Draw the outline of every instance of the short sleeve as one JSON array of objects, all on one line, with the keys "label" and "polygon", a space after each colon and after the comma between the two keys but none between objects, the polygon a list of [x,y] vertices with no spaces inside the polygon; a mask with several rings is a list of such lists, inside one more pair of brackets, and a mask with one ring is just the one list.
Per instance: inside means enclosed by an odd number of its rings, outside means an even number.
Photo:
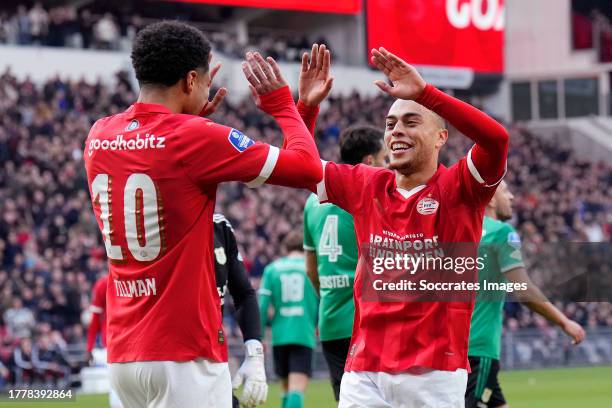
[{"label": "short sleeve", "polygon": [[190,178],[198,185],[215,184],[227,181],[242,181],[253,187],[263,184],[272,173],[279,155],[279,148],[260,142],[255,142],[239,130],[218,124],[202,118],[195,118],[182,125],[178,133],[180,148],[177,153]]},{"label": "short sleeve", "polygon": [[272,294],[272,283],[271,276],[270,276],[272,272],[269,266],[264,269],[264,271],[259,289],[258,292],[259,296],[271,296]]},{"label": "short sleeve", "polygon": [[317,186],[317,195],[321,203],[329,202],[337,205],[346,211],[354,215],[360,211],[363,206],[363,199],[365,189],[372,177],[379,169],[362,164],[355,165],[339,164],[322,161],[323,165],[323,179]]},{"label": "short sleeve", "polygon": [[303,248],[308,251],[314,251],[316,250],[315,246],[309,226],[308,220],[310,209],[313,204],[313,199],[316,200],[316,197],[312,194],[308,199],[304,208],[303,215]]},{"label": "short sleeve", "polygon": [[106,307],[106,301],[107,279],[99,279],[94,286],[92,299],[90,307],[90,311],[93,313],[99,313],[99,314],[104,312]]},{"label": "short sleeve", "polygon": [[521,241],[519,236],[515,229],[507,223],[498,233],[499,234],[496,243],[498,247],[496,252],[497,254],[497,259],[501,272],[505,273],[513,269],[520,267],[524,267],[524,264],[521,252]]},{"label": "short sleeve", "polygon": [[473,207],[479,207],[484,208],[489,202],[495,193],[498,183],[491,185],[486,184],[471,161],[471,149],[467,156],[458,161],[455,165],[451,166],[445,176],[445,189],[449,196],[455,196],[457,200]]}]

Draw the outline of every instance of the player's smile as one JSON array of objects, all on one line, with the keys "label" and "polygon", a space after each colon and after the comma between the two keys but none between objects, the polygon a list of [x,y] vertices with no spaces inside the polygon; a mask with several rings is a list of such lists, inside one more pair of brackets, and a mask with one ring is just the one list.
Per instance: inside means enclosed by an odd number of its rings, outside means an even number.
[{"label": "player's smile", "polygon": [[400,155],[411,150],[415,147],[412,143],[408,142],[396,141],[397,142],[392,142],[390,146],[390,151],[391,151],[393,155]]}]

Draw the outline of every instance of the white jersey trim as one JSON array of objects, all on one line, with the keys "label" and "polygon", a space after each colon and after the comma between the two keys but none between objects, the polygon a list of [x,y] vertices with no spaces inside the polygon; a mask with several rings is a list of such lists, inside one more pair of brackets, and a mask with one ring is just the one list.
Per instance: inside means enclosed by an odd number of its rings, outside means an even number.
[{"label": "white jersey trim", "polygon": [[426,187],[426,185],[420,185],[408,190],[398,187],[395,189],[406,199],[413,195],[417,193]]},{"label": "white jersey trim", "polygon": [[100,314],[104,312],[104,309],[100,307],[92,305],[90,305],[89,310],[93,313]]},{"label": "white jersey trim", "polygon": [[259,175],[254,179],[247,183],[247,186],[250,188],[258,187],[265,183],[272,173],[274,169],[278,159],[280,151],[278,147],[270,146],[266,160],[261,170]]},{"label": "white jersey trim", "polygon": [[318,183],[316,187],[317,189],[317,195],[320,203],[326,202],[328,199],[325,182],[325,172],[326,166],[328,162],[324,160],[321,160],[323,175],[322,180]]},{"label": "white jersey trim", "polygon": [[272,292],[268,289],[264,288],[260,288],[258,291],[259,294],[263,296],[271,296],[272,294]]},{"label": "white jersey trim", "polygon": [[494,187],[498,185],[502,181],[506,174],[507,170],[507,160],[506,162],[504,172],[498,181],[492,184],[487,184],[478,171],[472,160],[471,155],[473,147],[469,151],[467,155],[467,162],[468,168],[471,174],[474,178],[479,184],[484,184],[485,187]]},{"label": "white jersey trim", "polygon": [[499,270],[503,273],[506,273],[514,269],[522,267],[525,267],[524,263],[521,261],[514,263],[506,266],[500,269],[502,270]]},{"label": "white jersey trim", "polygon": [[304,250],[311,251],[315,251],[315,248],[307,245],[305,244],[304,243],[303,248]]},{"label": "white jersey trim", "polygon": [[213,216],[213,222],[216,223],[224,223],[229,227],[232,232],[234,232],[233,228],[230,222],[222,214],[218,213],[214,213]]}]

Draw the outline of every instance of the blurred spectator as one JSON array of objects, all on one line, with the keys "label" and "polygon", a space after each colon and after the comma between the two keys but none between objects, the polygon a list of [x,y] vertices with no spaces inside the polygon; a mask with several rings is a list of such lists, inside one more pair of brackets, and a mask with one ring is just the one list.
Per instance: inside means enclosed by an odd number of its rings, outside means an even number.
[{"label": "blurred spectator", "polygon": [[15,373],[15,382],[17,386],[25,384],[31,384],[35,381],[36,373],[32,361],[32,342],[30,338],[22,338],[19,343],[19,346],[14,349],[13,356],[13,361]]},{"label": "blurred spectator", "polygon": [[64,388],[67,384],[69,380],[71,370],[70,365],[64,356],[59,345],[53,343],[48,335],[41,335],[32,350],[32,364],[37,374],[44,382],[48,386],[55,386],[58,388]]},{"label": "blurred spectator", "polygon": [[34,315],[30,309],[23,306],[23,302],[21,298],[15,295],[12,302],[12,307],[4,312],[4,320],[9,334],[16,338],[20,338],[29,337],[35,325]]},{"label": "blurred spectator", "polygon": [[24,5],[19,5],[17,11],[15,18],[15,23],[17,30],[17,43],[21,45],[28,44],[35,41],[32,37],[32,28],[33,26],[29,15]]},{"label": "blurred spectator", "polygon": [[91,48],[93,40],[94,22],[94,18],[91,13],[89,9],[83,9],[80,14],[79,21],[79,25],[78,29],[81,35],[81,42],[82,48]]},{"label": "blurred spectator", "polygon": [[29,21],[29,32],[31,41],[35,44],[43,44],[43,41],[48,32],[49,26],[49,16],[45,9],[43,8],[42,4],[38,2],[34,6],[29,12],[27,16]]},{"label": "blurred spectator", "polygon": [[116,49],[118,45],[119,35],[119,30],[114,20],[113,16],[109,13],[105,13],[103,17],[95,23],[93,28],[94,36],[98,48],[112,50]]},{"label": "blurred spectator", "polygon": [[4,365],[2,361],[0,361],[0,390],[4,389],[5,385],[9,383],[10,379],[10,372],[8,368]]}]

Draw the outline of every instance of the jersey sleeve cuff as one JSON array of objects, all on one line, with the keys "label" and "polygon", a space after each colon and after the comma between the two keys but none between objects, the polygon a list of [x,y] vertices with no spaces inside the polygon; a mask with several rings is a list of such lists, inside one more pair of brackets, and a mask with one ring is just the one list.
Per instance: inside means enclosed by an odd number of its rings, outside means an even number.
[{"label": "jersey sleeve cuff", "polygon": [[320,203],[324,203],[328,201],[328,199],[325,182],[325,171],[327,163],[327,161],[323,160],[321,160],[322,168],[323,172],[323,176],[321,180],[317,185],[317,191],[316,193]]},{"label": "jersey sleeve cuff", "polygon": [[287,106],[293,106],[294,103],[289,86],[284,86],[280,88],[267,93],[260,96],[261,109],[270,114],[276,113],[278,111]]},{"label": "jersey sleeve cuff", "polygon": [[485,187],[494,187],[498,185],[502,181],[506,174],[507,170],[507,161],[504,170],[504,172],[500,178],[494,183],[490,184],[486,184],[486,182],[480,174],[478,170],[473,162],[471,155],[472,154],[473,146],[469,151],[467,155],[467,163],[470,173],[477,182]]},{"label": "jersey sleeve cuff", "polygon": [[441,92],[431,84],[426,84],[426,86],[420,95],[416,99],[415,101],[429,109],[435,104],[437,97],[437,92]]},{"label": "jersey sleeve cuff", "polygon": [[305,104],[302,100],[298,100],[298,101],[296,105],[298,112],[302,115],[312,116],[313,115],[318,115],[319,111],[319,106],[309,106]]},{"label": "jersey sleeve cuff", "polygon": [[246,183],[248,187],[253,188],[258,187],[265,183],[272,173],[278,160],[280,149],[274,146],[270,146],[266,160],[261,170],[259,175],[254,179]]},{"label": "jersey sleeve cuff", "polygon": [[303,249],[309,251],[315,251],[315,248],[311,246],[304,244],[303,245]]},{"label": "jersey sleeve cuff", "polygon": [[518,262],[516,263],[510,264],[500,268],[501,273],[506,273],[514,269],[521,267],[525,267],[524,263],[522,262]]}]

